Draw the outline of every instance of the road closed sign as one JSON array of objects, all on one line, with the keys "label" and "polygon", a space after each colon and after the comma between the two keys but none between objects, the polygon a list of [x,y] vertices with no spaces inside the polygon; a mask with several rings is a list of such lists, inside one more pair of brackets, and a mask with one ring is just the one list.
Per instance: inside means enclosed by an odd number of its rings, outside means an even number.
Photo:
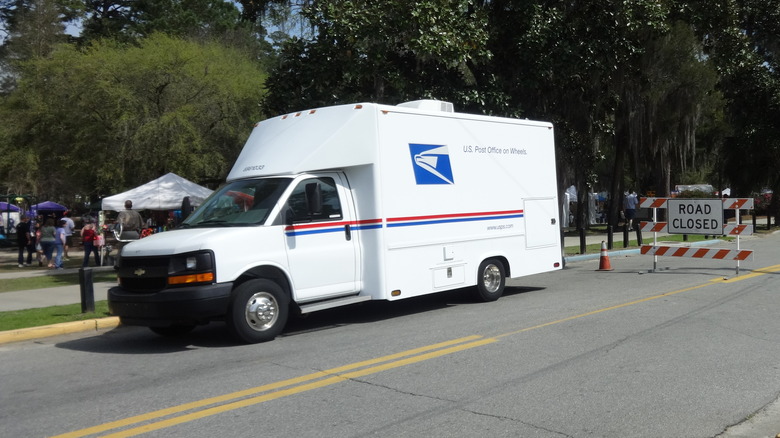
[{"label": "road closed sign", "polygon": [[674,234],[686,234],[719,235],[723,234],[723,201],[719,199],[669,199],[667,204],[668,218],[668,232]]}]

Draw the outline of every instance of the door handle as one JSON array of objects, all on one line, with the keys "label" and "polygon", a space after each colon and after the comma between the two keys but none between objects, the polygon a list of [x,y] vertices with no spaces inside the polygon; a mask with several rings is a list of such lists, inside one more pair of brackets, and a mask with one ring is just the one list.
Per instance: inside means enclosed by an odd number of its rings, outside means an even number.
[{"label": "door handle", "polygon": [[349,224],[346,224],[345,227],[345,232],[346,240],[349,241],[351,240],[351,228]]}]

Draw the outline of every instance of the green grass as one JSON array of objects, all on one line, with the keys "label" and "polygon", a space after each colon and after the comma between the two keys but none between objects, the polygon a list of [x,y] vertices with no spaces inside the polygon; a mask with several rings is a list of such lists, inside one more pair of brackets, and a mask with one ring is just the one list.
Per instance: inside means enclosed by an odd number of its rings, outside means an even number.
[{"label": "green grass", "polygon": [[107,300],[95,302],[95,312],[87,313],[81,313],[81,303],[32,309],[13,311],[0,312],[0,331],[14,330],[24,328],[35,327],[66,322],[77,321],[98,318],[109,317]]},{"label": "green grass", "polygon": [[[0,284],[0,293],[5,292],[46,288],[79,284],[79,273],[73,273],[71,274],[47,275],[39,275],[30,277],[10,279],[4,279]],[[116,273],[108,271],[93,272],[93,282],[116,282]]]}]

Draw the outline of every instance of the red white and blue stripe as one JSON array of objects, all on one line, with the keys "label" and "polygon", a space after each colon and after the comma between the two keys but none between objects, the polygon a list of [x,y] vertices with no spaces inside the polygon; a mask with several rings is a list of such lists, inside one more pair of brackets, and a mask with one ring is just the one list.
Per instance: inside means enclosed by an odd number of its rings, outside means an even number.
[{"label": "red white and blue stripe", "polygon": [[512,210],[510,211],[487,212],[452,214],[391,218],[387,218],[387,228],[398,227],[419,226],[451,223],[481,221],[511,219],[523,218],[523,210]]},{"label": "red white and blue stripe", "polygon": [[[500,220],[524,218],[524,210],[510,210],[508,211],[465,213],[387,218],[386,223],[386,228],[436,225],[441,224],[467,222]],[[371,219],[367,220],[328,222],[322,222],[287,226],[284,233],[288,236],[294,236],[338,232],[343,232],[346,225],[350,226],[351,230],[363,230],[378,229],[383,227],[383,219]]]}]

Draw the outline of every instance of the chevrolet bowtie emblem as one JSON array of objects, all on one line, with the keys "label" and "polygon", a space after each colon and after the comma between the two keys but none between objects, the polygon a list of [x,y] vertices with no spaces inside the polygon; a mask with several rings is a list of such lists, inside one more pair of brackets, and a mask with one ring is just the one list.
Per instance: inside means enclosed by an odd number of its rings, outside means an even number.
[{"label": "chevrolet bowtie emblem", "polygon": [[137,276],[142,276],[147,272],[143,269],[141,268],[134,270],[134,274]]}]

